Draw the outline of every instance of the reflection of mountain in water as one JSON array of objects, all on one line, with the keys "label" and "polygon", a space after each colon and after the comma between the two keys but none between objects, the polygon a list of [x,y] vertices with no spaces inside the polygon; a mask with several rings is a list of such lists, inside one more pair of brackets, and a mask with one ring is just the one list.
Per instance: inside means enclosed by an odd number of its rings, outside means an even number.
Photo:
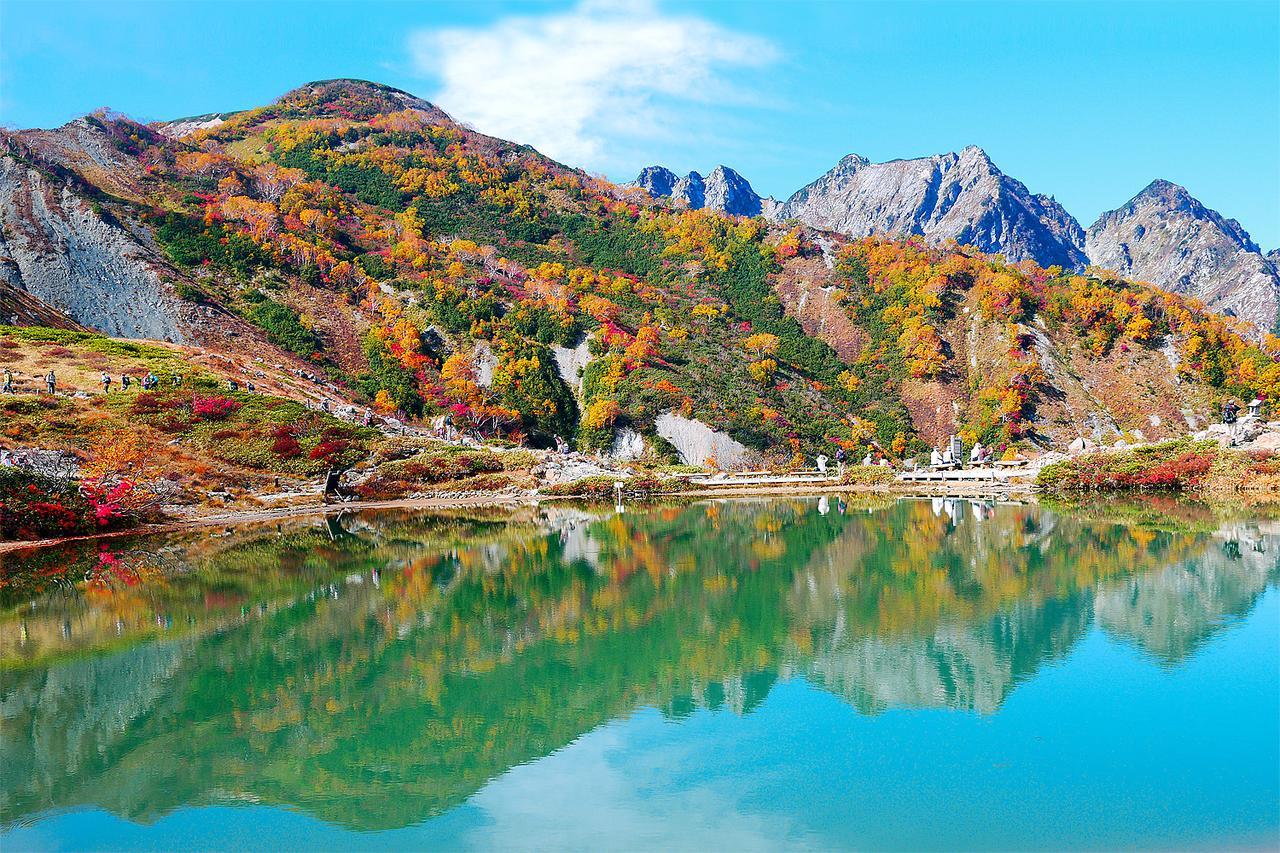
[{"label": "reflection of mountain in water", "polygon": [[1044,662],[1063,656],[1088,629],[1090,610],[1088,597],[1076,594],[1067,599],[1017,607],[975,625],[945,624],[926,637],[855,637],[843,645],[817,654],[805,670],[818,684],[839,694],[862,712],[876,712],[897,707],[949,707],[994,714],[1015,685],[1035,673]]},{"label": "reflection of mountain in water", "polygon": [[1259,526],[1238,524],[1222,528],[1198,556],[1161,569],[1113,583],[1098,592],[1095,606],[1099,625],[1110,635],[1132,641],[1169,666],[1187,659],[1225,625],[1247,614],[1269,584],[1275,584],[1280,577],[1280,562],[1277,558],[1278,537],[1264,534]]},{"label": "reflection of mountain in water", "polygon": [[[407,826],[457,804],[498,774],[560,748],[604,722],[651,704],[677,719],[702,706],[749,714],[779,678],[798,672],[865,711],[934,705],[994,713],[1015,685],[1069,650],[1087,629],[1094,611],[1120,614],[1113,597],[1142,604],[1128,620],[1160,630],[1124,633],[1153,648],[1192,648],[1227,614],[1246,608],[1276,575],[1273,538],[1241,559],[1221,558],[1222,542],[1190,533],[1148,532],[1027,508],[938,512],[928,503],[902,502],[874,511],[815,513],[813,501],[714,503],[603,516],[565,510],[515,520],[370,515],[211,542],[201,537],[167,542],[168,569],[136,585],[101,584],[78,598],[59,594],[19,605],[0,620],[0,649],[7,669],[0,695],[0,735],[6,744],[0,807],[4,822],[51,808],[93,803],[134,819],[151,820],[181,805],[243,799],[286,804],[355,828]],[[1177,619],[1187,571],[1207,572],[1215,579],[1197,588],[1191,619]]]}]

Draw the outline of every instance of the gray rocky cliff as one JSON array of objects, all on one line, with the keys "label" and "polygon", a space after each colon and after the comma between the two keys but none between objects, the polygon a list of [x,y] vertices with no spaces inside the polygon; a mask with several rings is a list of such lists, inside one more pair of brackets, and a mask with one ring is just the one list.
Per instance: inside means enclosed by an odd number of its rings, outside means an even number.
[{"label": "gray rocky cliff", "polygon": [[182,342],[185,337],[178,319],[181,305],[157,272],[162,263],[145,232],[136,233],[116,223],[73,189],[11,156],[0,156],[0,256],[5,258],[3,277],[5,285],[23,291],[80,323],[117,337],[146,338]]},{"label": "gray rocky cliff", "polygon": [[1032,194],[1022,183],[1000,172],[981,148],[970,146],[960,152],[915,159],[873,163],[858,154],[847,155],[831,170],[774,208],[770,218],[781,221],[794,218],[810,226],[858,237],[874,235],[896,236],[921,235],[933,243],[952,239],[1004,257],[1010,261],[1033,260],[1045,266],[1057,264],[1070,269],[1082,268],[1087,261],[1082,249],[1083,233],[1078,223],[1050,196]]},{"label": "gray rocky cliff", "polygon": [[1183,186],[1157,179],[1121,208],[1104,213],[1087,231],[1085,245],[1090,262],[1125,277],[1146,281],[1174,292],[1198,298],[1217,311],[1228,312],[1257,324],[1263,330],[1270,330],[1276,319],[1280,279],[1277,269],[1235,220],[1227,219],[1192,197]]}]

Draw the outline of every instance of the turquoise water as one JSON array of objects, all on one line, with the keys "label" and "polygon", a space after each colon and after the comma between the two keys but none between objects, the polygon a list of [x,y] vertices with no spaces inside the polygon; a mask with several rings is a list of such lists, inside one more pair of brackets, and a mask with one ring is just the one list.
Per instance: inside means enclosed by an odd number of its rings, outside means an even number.
[{"label": "turquoise water", "polygon": [[93,550],[10,559],[0,628],[3,849],[307,849],[324,848],[639,849],[1276,848],[1280,835],[1280,523],[1179,505],[1064,509],[911,501],[870,505],[812,499],[598,510],[542,509],[507,516],[382,514],[121,544],[104,558]]}]

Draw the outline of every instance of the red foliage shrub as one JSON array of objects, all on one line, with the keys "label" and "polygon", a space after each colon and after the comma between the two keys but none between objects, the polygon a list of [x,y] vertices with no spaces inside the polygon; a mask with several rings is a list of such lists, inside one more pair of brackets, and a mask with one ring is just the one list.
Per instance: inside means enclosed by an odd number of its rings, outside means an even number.
[{"label": "red foliage shrub", "polygon": [[1188,452],[1174,458],[1165,460],[1144,472],[1124,477],[1121,484],[1163,488],[1188,488],[1200,485],[1213,464],[1214,458],[1208,454]]},{"label": "red foliage shrub", "polygon": [[95,509],[74,482],[32,473],[20,468],[0,468],[0,540],[29,539],[90,531],[98,526]]},{"label": "red foliage shrub", "polygon": [[190,427],[191,423],[187,418],[179,416],[169,416],[154,425],[162,431],[170,433],[176,433],[184,431]]},{"label": "red foliage shrub", "polygon": [[131,411],[136,414],[154,414],[179,408],[184,405],[184,400],[178,397],[168,396],[155,392],[140,392],[135,398],[131,406]]},{"label": "red foliage shrub", "polygon": [[272,449],[273,453],[282,458],[293,458],[299,455],[301,451],[301,446],[295,437],[292,434],[286,433],[276,437],[273,442]]},{"label": "red foliage shrub", "polygon": [[242,405],[239,401],[230,398],[217,396],[201,397],[197,396],[192,398],[192,411],[195,416],[205,421],[223,420],[241,409]]},{"label": "red foliage shrub", "polygon": [[333,457],[348,449],[349,445],[348,441],[339,439],[337,440],[323,441],[314,447],[308,455],[309,459],[314,460],[321,460],[332,461]]}]

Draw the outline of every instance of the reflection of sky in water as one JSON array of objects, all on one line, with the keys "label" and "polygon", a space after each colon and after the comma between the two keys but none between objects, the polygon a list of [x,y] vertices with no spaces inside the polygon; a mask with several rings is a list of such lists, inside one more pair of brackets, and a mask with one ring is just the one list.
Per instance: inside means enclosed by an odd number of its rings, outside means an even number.
[{"label": "reflection of sky in water", "polygon": [[[43,610],[19,607],[0,620],[0,652],[47,656],[0,683],[0,735],[8,740],[0,772],[0,819],[18,819],[0,845],[7,850],[220,848],[655,849],[1280,846],[1280,602],[1277,539],[1266,523],[1149,532],[1045,511],[954,501],[903,502],[868,509],[833,500],[735,502],[602,517],[555,508],[535,524],[441,530],[377,514],[223,545],[184,544],[189,571],[111,593],[56,592]],[[86,804],[100,803],[152,823],[133,823]],[[139,641],[113,646],[126,620]],[[325,820],[356,826],[405,828],[358,833]]]},{"label": "reflection of sky in water", "polygon": [[1144,654],[1093,629],[1064,661],[1046,668],[1012,694],[992,717],[954,710],[891,711],[868,717],[797,677],[775,685],[767,700],[746,716],[701,709],[676,722],[648,708],[599,727],[551,756],[508,770],[455,809],[420,826],[372,834],[352,833],[285,810],[262,807],[182,808],[147,828],[95,811],[58,815],[10,833],[5,849],[224,847],[246,849],[384,846],[459,849],[758,849],[859,847],[954,848],[958,847],[1273,846],[1280,841],[1280,661],[1280,594],[1271,588],[1250,616],[1174,670],[1161,668]]}]

